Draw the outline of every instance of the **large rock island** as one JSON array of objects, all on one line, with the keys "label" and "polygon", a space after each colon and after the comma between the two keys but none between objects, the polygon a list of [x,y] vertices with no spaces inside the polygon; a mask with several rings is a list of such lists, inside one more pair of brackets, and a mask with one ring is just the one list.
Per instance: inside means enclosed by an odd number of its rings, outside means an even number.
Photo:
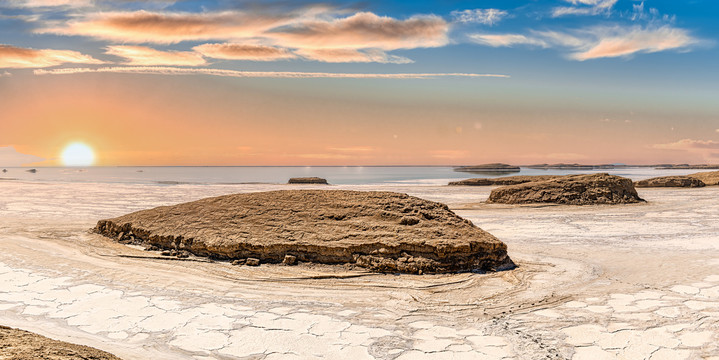
[{"label": "large rock island", "polygon": [[332,264],[350,263],[378,272],[437,273],[475,270],[496,270],[514,267],[503,242],[450,211],[446,205],[398,193],[331,190],[285,190],[255,193],[226,195],[172,206],[157,207],[98,222],[94,231],[121,241],[187,252],[217,259],[256,259],[268,263],[280,263],[288,255],[299,261]]},{"label": "large rock island", "polygon": [[563,176],[548,180],[531,182],[500,187],[492,190],[487,203],[521,204],[534,203],[549,203],[579,205],[598,204],[618,204],[644,202],[639,197],[630,179],[603,173],[598,174]]},{"label": "large rock island", "polygon": [[489,163],[491,164],[486,164],[467,166],[462,166],[454,168],[454,171],[463,172],[475,173],[480,174],[505,174],[519,172],[521,171],[520,167],[502,163]]}]

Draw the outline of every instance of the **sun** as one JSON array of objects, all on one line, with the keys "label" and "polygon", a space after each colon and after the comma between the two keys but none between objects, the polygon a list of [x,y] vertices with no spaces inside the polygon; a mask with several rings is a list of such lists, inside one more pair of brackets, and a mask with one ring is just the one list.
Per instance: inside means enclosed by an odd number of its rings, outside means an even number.
[{"label": "sun", "polygon": [[75,142],[70,144],[65,147],[62,153],[61,158],[63,165],[68,166],[89,166],[93,165],[95,158],[92,148],[85,144],[79,142]]}]

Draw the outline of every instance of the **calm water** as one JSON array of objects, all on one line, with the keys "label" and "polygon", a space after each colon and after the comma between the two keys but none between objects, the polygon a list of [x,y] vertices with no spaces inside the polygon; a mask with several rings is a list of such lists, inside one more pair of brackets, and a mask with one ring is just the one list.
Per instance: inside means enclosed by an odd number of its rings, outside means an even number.
[{"label": "calm water", "polygon": [[626,168],[611,170],[581,171],[563,170],[542,170],[522,168],[520,173],[504,174],[472,174],[453,171],[453,167],[351,167],[346,167],[99,167],[77,168],[52,167],[38,168],[36,173],[27,172],[28,168],[6,168],[8,172],[0,173],[0,180],[13,180],[47,182],[83,182],[156,184],[162,186],[181,184],[220,184],[259,183],[286,183],[290,177],[316,176],[326,178],[331,184],[396,184],[419,185],[444,185],[449,181],[477,177],[492,177],[512,175],[552,175],[605,172],[638,180],[657,176],[690,174],[701,170],[656,170],[652,168]]}]

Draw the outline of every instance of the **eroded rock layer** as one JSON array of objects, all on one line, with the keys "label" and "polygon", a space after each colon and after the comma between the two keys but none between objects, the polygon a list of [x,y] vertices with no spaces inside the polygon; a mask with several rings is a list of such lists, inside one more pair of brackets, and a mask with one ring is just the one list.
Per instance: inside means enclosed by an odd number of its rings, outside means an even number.
[{"label": "eroded rock layer", "polygon": [[665,176],[663,177],[659,177],[642,180],[635,183],[635,187],[703,187],[706,185],[701,180],[688,176]]},{"label": "eroded rock layer", "polygon": [[493,189],[487,202],[492,203],[520,204],[533,203],[549,203],[579,205],[600,204],[612,204],[635,203],[644,201],[638,195],[631,179],[602,173],[587,175],[570,175],[548,180],[505,186]]},{"label": "eroded rock layer", "polygon": [[35,360],[39,359],[50,360],[74,360],[78,359],[99,360],[120,360],[119,358],[111,354],[89,347],[55,340],[33,333],[0,325],[0,359],[25,360]]},{"label": "eroded rock layer", "polygon": [[204,199],[192,202],[140,211],[111,219],[99,221],[95,229],[99,233],[122,241],[190,252],[196,255],[222,259],[237,259],[256,258],[262,262],[281,263],[287,254],[296,257],[296,261],[334,264],[350,263],[380,272],[429,273],[464,271],[476,269],[487,270],[505,269],[514,267],[503,242],[450,211],[446,205],[398,193],[333,190],[284,190],[278,191],[229,195]]},{"label": "eroded rock layer", "polygon": [[538,175],[534,176],[522,175],[512,176],[492,178],[475,178],[449,182],[448,185],[453,186],[484,186],[507,185],[513,185],[539,181],[544,181],[560,177],[563,175]]},{"label": "eroded rock layer", "polygon": [[328,184],[327,180],[323,178],[315,177],[300,177],[296,178],[290,178],[288,182],[288,184]]},{"label": "eroded rock layer", "polygon": [[719,171],[712,171],[710,172],[700,172],[688,175],[690,177],[700,180],[708,186],[714,186],[719,185]]}]

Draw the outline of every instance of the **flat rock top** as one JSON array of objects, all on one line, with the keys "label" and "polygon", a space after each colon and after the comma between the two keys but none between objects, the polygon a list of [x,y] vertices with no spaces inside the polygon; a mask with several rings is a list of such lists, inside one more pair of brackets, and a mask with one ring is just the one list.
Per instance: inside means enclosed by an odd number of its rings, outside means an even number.
[{"label": "flat rock top", "polygon": [[328,184],[327,180],[323,178],[317,177],[298,177],[294,178],[290,178],[288,182],[288,184]]},{"label": "flat rock top", "polygon": [[469,171],[467,172],[476,171],[481,171],[479,170],[488,171],[494,171],[492,170],[501,171],[516,171],[516,172],[520,171],[520,167],[512,165],[501,163],[491,163],[489,164],[482,164],[478,165],[464,166],[456,167],[454,171]]},{"label": "flat rock top", "polygon": [[534,203],[550,203],[580,205],[595,204],[613,204],[642,202],[637,193],[630,179],[604,173],[598,174],[568,175],[544,181],[530,182],[521,184],[504,186],[494,189],[490,194],[488,203],[506,203],[511,204]]},{"label": "flat rock top", "polygon": [[446,205],[398,193],[333,190],[282,190],[276,191],[228,195],[140,211],[109,220],[100,220],[95,229],[98,233],[121,240],[168,249],[186,250],[196,255],[227,259],[255,258],[265,262],[279,262],[288,254],[300,261],[324,263],[354,263],[376,271],[423,272],[446,272],[479,269],[488,270],[514,267],[503,242],[450,211]]},{"label": "flat rock top", "polygon": [[458,185],[473,186],[481,186],[504,185],[512,185],[525,183],[529,182],[544,181],[560,177],[564,175],[537,175],[535,176],[521,175],[511,176],[492,178],[475,178],[451,182],[447,185],[458,186]]},{"label": "flat rock top", "polygon": [[710,186],[719,185],[719,171],[713,171],[709,172],[700,172],[688,175],[687,176],[698,179],[705,183],[706,185]]},{"label": "flat rock top", "polygon": [[50,339],[46,337],[33,333],[0,325],[0,359],[25,360],[35,360],[39,359],[52,360],[72,360],[81,359],[104,360],[122,360],[114,355],[93,348]]},{"label": "flat rock top", "polygon": [[701,187],[705,186],[705,183],[698,179],[694,177],[688,176],[665,176],[663,177],[659,177],[642,180],[635,182],[635,187]]}]

